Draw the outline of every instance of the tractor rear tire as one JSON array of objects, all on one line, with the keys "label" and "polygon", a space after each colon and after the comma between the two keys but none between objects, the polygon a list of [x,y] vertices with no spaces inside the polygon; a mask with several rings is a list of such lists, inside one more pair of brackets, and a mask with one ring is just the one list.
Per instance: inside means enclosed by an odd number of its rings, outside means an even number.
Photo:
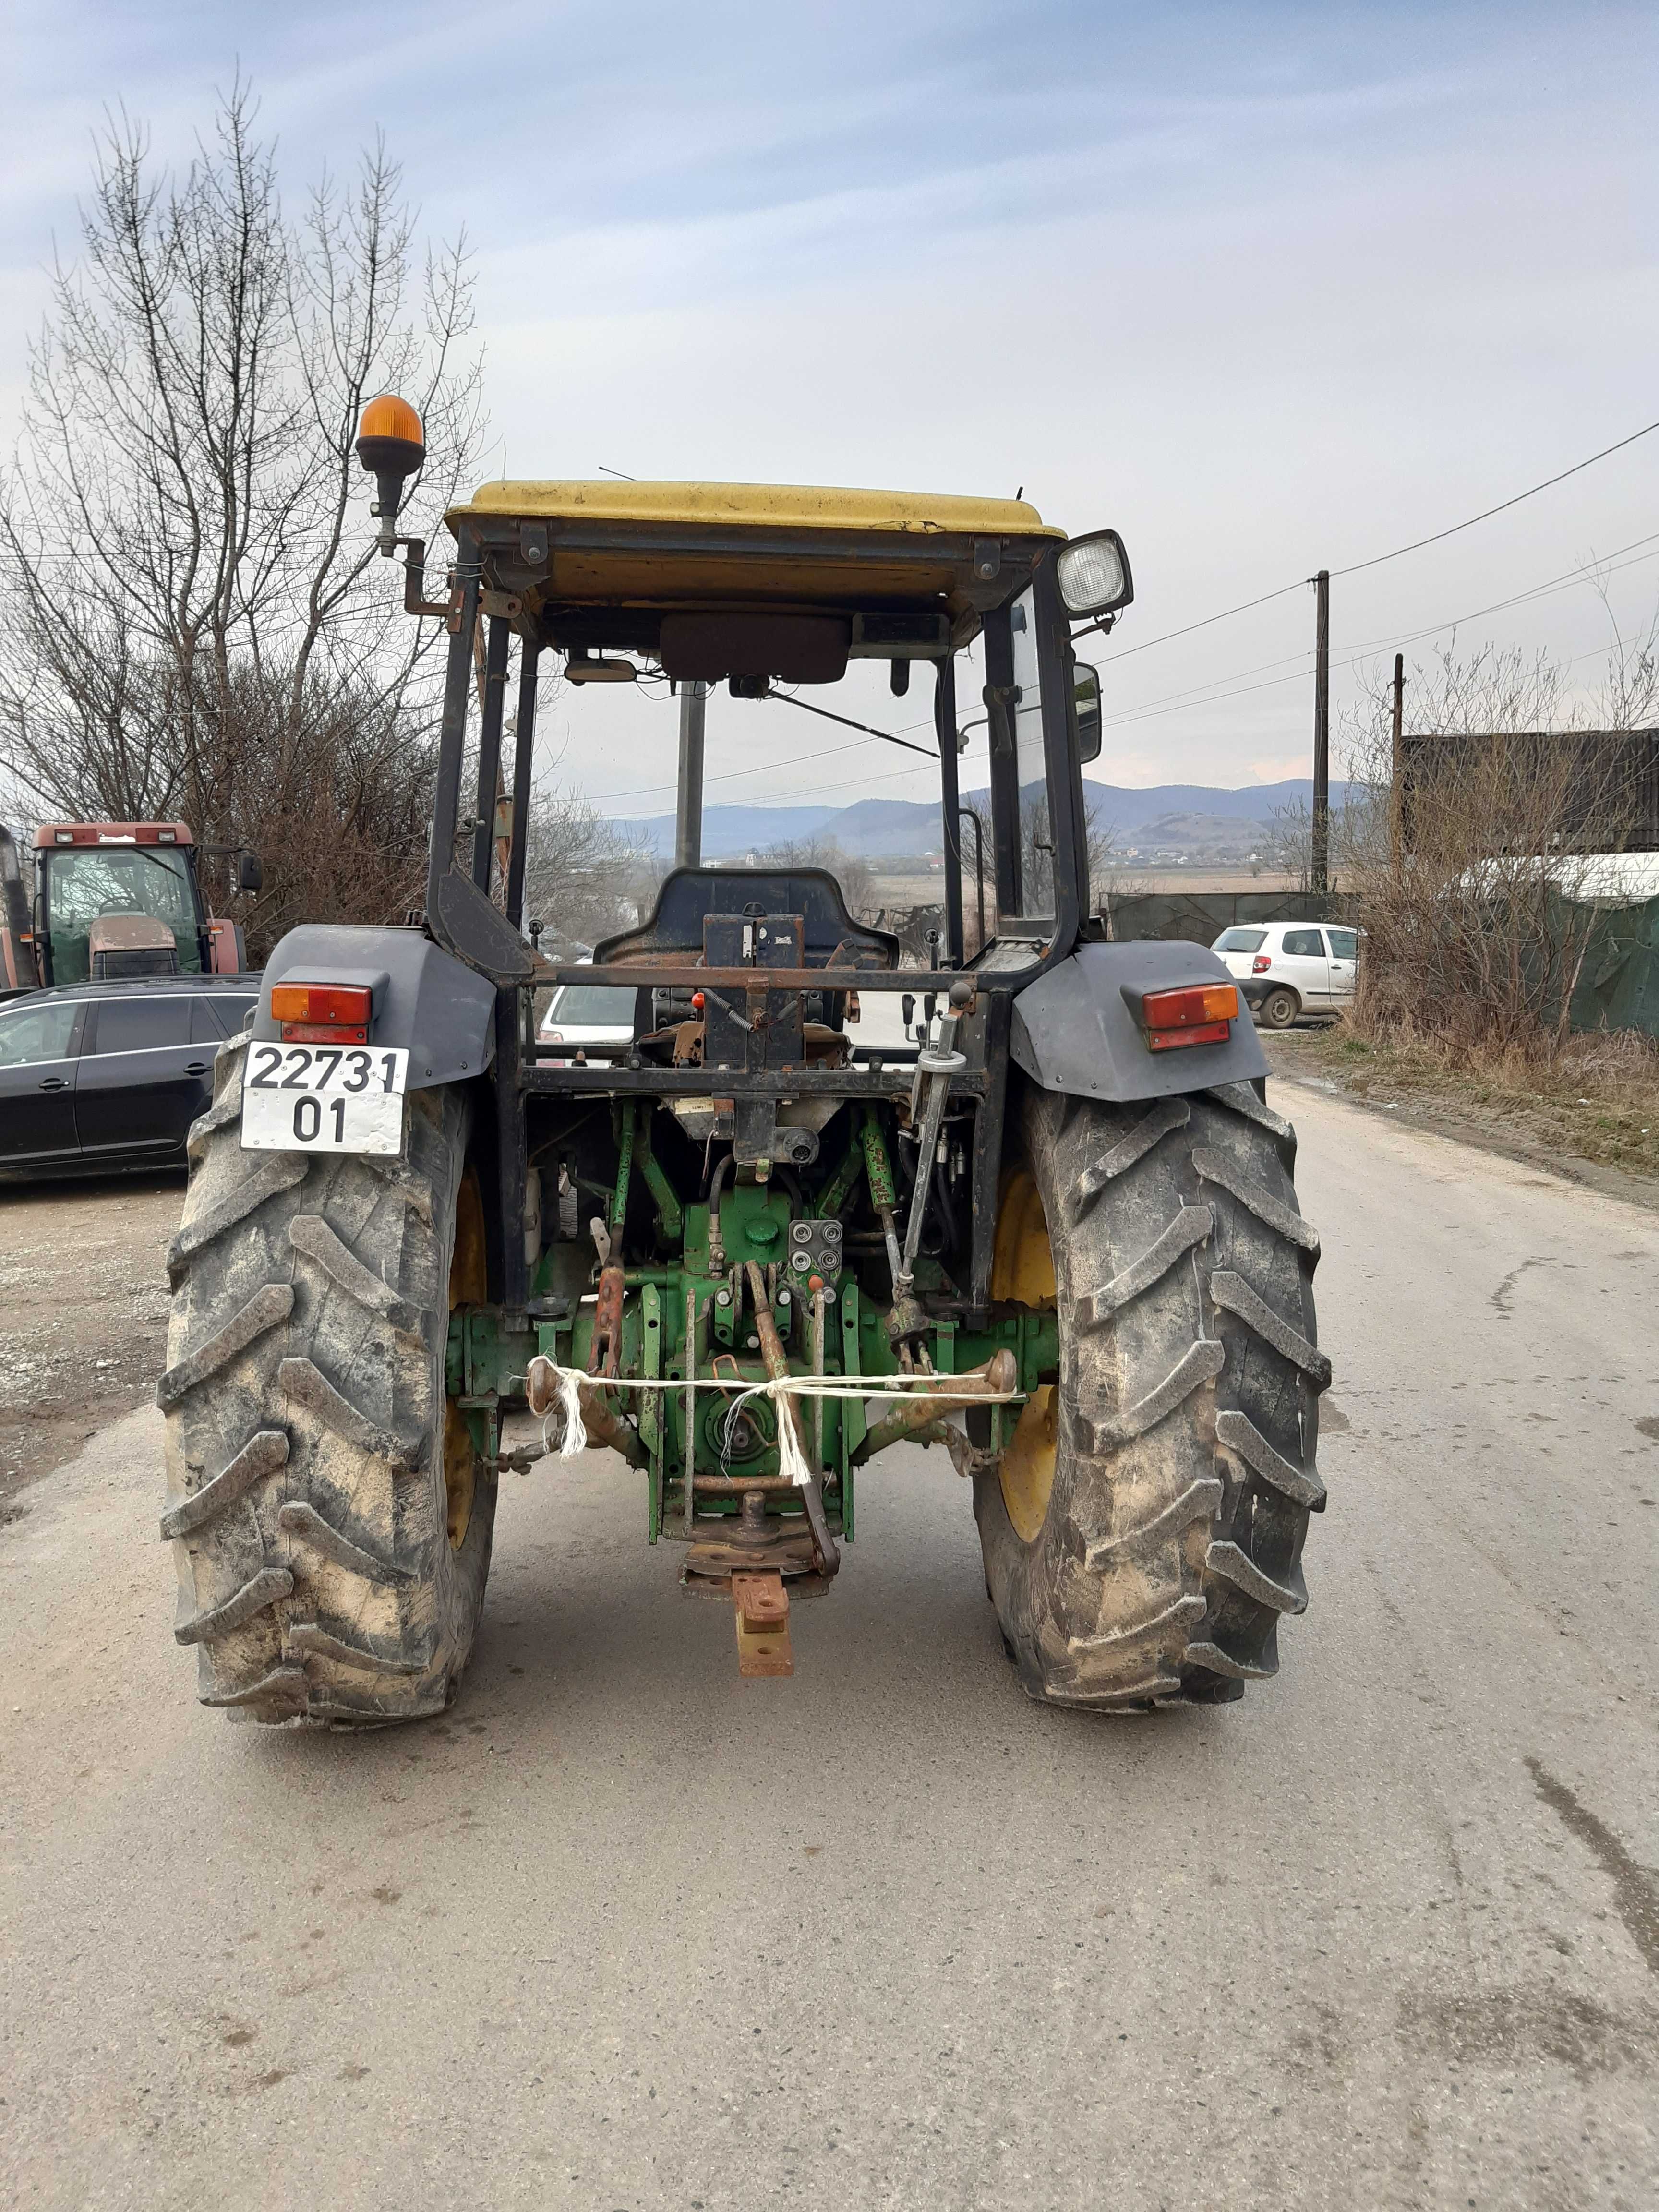
[{"label": "tractor rear tire", "polygon": [[191,1185],[167,1264],[173,1292],[167,1370],[156,1394],[166,1417],[168,1502],[161,1532],[173,1540],[181,1591],[175,1637],[198,1651],[200,1701],[260,1722],[372,1725],[441,1712],[453,1699],[474,1643],[490,1557],[496,1486],[444,1387],[450,1306],[482,1295],[482,1218],[476,1179],[465,1170],[469,1103],[453,1087],[410,1093],[404,1158],[243,1152],[239,1146],[246,1034],[221,1050],[212,1105],[190,1132]]},{"label": "tractor rear tire", "polygon": [[1228,1701],[1276,1671],[1278,1623],[1307,1604],[1300,1558],[1309,1512],[1325,1502],[1315,1466],[1318,1396],[1329,1380],[1328,1361],[1316,1350],[1311,1279],[1319,1245],[1294,1198],[1294,1132],[1243,1083],[1149,1104],[1111,1106],[1032,1091],[1023,1117],[1024,1160],[1004,1192],[994,1293],[1033,1301],[1033,1257],[1059,1308],[1060,1382],[1030,1399],[1000,1463],[975,1474],[975,1502],[988,1590],[1025,1689],[1034,1698],[1105,1710]]}]

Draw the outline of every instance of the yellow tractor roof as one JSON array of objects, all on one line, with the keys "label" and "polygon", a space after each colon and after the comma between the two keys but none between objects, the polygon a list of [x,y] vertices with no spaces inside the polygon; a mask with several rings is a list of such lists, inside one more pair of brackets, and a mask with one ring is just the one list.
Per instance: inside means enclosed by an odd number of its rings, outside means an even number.
[{"label": "yellow tractor roof", "polygon": [[847,530],[927,534],[962,533],[988,536],[1065,538],[1065,532],[1045,525],[1036,507],[1025,501],[811,486],[603,479],[597,482],[499,481],[479,486],[469,504],[452,510],[447,520],[506,517],[535,520]]},{"label": "yellow tractor roof", "polygon": [[1024,501],[834,488],[602,479],[598,482],[496,482],[480,486],[469,503],[449,511],[449,527],[478,544],[487,585],[520,598],[522,625],[538,624],[548,642],[604,641],[648,651],[667,612],[746,609],[848,614],[884,610],[932,610],[948,616],[958,644],[974,632],[983,611],[1024,586],[1036,561],[1066,537]]}]

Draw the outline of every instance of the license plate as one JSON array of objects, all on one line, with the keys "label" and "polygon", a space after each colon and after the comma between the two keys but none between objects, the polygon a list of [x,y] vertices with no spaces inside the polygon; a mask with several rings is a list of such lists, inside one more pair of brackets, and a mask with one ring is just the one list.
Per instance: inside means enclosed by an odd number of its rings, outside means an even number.
[{"label": "license plate", "polygon": [[406,1049],[301,1045],[255,1042],[250,1045],[243,1085],[241,1144],[243,1149],[400,1155],[404,1148],[404,1103],[409,1054]]}]

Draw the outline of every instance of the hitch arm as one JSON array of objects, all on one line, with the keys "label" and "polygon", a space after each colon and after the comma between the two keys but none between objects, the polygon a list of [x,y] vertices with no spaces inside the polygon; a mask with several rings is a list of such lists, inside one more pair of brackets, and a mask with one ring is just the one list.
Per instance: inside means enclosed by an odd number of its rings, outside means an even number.
[{"label": "hitch arm", "polygon": [[[775,1382],[787,1383],[791,1375],[767,1295],[765,1279],[757,1261],[748,1261],[745,1270],[763,1358],[769,1375]],[[811,1535],[815,1565],[826,1580],[839,1571],[840,1553],[827,1523],[819,1474],[809,1459],[808,1480],[800,1492]],[[809,1449],[797,1401],[792,1392],[781,1392],[777,1403],[777,1419],[793,1422],[805,1457]]]}]

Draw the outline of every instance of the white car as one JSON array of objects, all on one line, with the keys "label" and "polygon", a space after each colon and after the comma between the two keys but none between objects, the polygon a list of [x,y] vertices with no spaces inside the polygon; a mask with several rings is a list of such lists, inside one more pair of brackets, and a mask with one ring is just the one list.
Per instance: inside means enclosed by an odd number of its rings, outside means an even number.
[{"label": "white car", "polygon": [[1239,983],[1241,994],[1263,1026],[1276,1030],[1288,1029],[1303,1013],[1334,1013],[1353,1000],[1358,932],[1353,928],[1296,921],[1238,925],[1223,933],[1212,945]]},{"label": "white car", "polygon": [[627,1046],[634,1036],[636,994],[632,988],[586,984],[564,985],[556,988],[538,1033],[538,1045],[566,1047],[573,1060],[577,1053],[598,1046]]}]

